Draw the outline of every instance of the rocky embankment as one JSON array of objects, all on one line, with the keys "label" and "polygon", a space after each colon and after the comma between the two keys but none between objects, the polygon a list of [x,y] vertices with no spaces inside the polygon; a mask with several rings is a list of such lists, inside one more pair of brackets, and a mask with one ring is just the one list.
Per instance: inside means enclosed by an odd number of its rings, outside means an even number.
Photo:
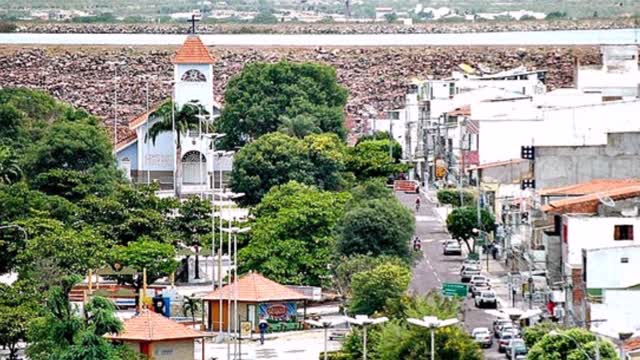
[{"label": "rocky embankment", "polygon": [[[410,25],[379,23],[332,23],[328,24],[312,23],[284,23],[273,25],[247,24],[210,24],[202,23],[198,24],[198,34],[232,34],[255,33],[290,34],[372,34],[447,33],[501,32],[510,31],[540,31],[563,30],[599,30],[629,28],[634,28],[634,20],[630,18],[611,18],[609,19],[551,20],[495,22],[457,22],[453,23],[433,22]],[[63,23],[32,23],[24,22],[18,23],[17,32],[44,33],[136,33],[159,34],[186,34],[190,28],[186,20],[184,24],[111,24],[107,23],[85,24]]]},{"label": "rocky embankment", "polygon": [[[572,85],[575,59],[579,56],[581,65],[598,64],[600,51],[593,47],[508,48],[504,47],[435,47],[430,48],[342,48],[268,49],[210,48],[217,61],[214,67],[214,89],[216,100],[223,102],[223,92],[228,80],[248,63],[257,61],[274,62],[280,60],[321,62],[335,67],[339,80],[350,92],[347,108],[348,124],[354,133],[361,131],[362,120],[376,115],[383,110],[401,106],[409,83],[414,78],[446,78],[461,62],[498,71],[523,65],[531,69],[549,69],[547,83],[550,89]],[[109,128],[113,127],[115,94],[117,88],[117,112],[122,137],[127,133],[126,124],[128,119],[144,111],[146,104],[146,84],[149,83],[150,104],[170,96],[172,73],[171,56],[176,48],[86,47],[51,47],[47,48],[17,47],[0,47],[0,86],[22,86],[43,89],[60,99],[86,109],[104,119]]]}]

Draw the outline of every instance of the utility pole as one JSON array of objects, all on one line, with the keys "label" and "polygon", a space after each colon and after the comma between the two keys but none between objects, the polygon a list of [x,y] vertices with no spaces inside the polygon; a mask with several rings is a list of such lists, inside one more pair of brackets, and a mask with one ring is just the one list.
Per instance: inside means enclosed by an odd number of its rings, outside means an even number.
[{"label": "utility pole", "polygon": [[426,112],[421,112],[422,120],[421,118],[423,143],[422,144],[423,148],[423,152],[424,162],[422,168],[422,177],[423,183],[427,191],[429,188],[429,179],[427,176],[427,168],[429,165],[429,146],[428,142],[429,134],[429,127],[430,111],[427,110]]}]

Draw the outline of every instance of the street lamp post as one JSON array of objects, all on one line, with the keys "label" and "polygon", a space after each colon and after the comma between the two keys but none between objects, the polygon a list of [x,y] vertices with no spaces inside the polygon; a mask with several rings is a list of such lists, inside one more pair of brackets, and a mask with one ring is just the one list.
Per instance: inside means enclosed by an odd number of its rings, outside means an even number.
[{"label": "street lamp post", "polygon": [[[484,234],[485,239],[486,259],[486,271],[489,272],[489,252],[488,248],[487,243],[489,239],[489,233],[483,230],[481,230],[477,228],[473,228],[472,231],[475,234]],[[474,242],[474,248],[475,246],[475,240]]]},{"label": "street lamp post", "polygon": [[346,321],[352,324],[362,326],[363,330],[363,360],[367,360],[367,327],[370,325],[374,325],[383,323],[389,320],[387,317],[374,318],[370,318],[366,315],[356,315],[355,318],[345,317]]},{"label": "street lamp post", "polygon": [[304,320],[309,324],[324,329],[324,360],[328,360],[328,353],[327,355],[328,347],[328,329],[344,323],[347,321],[344,319],[339,319],[335,320],[323,320],[319,321],[311,320]]},{"label": "street lamp post", "polygon": [[455,318],[443,320],[439,320],[436,316],[426,316],[422,319],[407,318],[407,321],[412,324],[430,329],[431,341],[431,347],[430,351],[431,355],[431,360],[435,360],[435,348],[434,335],[435,329],[453,325],[459,322],[459,320]]}]

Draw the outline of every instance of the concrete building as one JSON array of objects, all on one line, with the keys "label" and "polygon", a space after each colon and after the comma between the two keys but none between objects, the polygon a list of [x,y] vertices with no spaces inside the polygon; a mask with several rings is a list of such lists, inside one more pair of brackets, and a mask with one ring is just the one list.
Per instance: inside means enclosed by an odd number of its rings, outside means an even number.
[{"label": "concrete building", "polygon": [[638,49],[637,45],[630,45],[624,46],[617,45],[613,46],[603,46],[601,49],[602,66],[578,66],[576,76],[576,88],[586,93],[596,93],[607,98],[620,100],[626,98],[633,98],[638,97],[640,85],[640,72],[638,62]]},{"label": "concrete building", "polygon": [[375,10],[375,21],[379,22],[383,22],[386,21],[386,16],[389,15],[393,14],[394,12],[393,8],[389,7],[376,7]]},{"label": "concrete building", "polygon": [[640,262],[640,246],[631,245],[596,249],[583,250],[583,282],[579,287],[585,287],[589,301],[586,308],[588,319],[607,319],[607,321],[592,330],[607,336],[617,337],[619,331],[630,331],[635,332],[640,331],[640,307],[636,306],[640,300],[640,275],[636,270]]},{"label": "concrete building", "polygon": [[640,178],[640,132],[625,132],[623,133],[608,133],[606,144],[586,146],[535,146],[535,153],[534,172],[537,186],[541,188],[564,186],[585,182],[597,179],[617,179]]},{"label": "concrete building", "polygon": [[602,102],[601,97],[590,95],[581,95],[573,96],[564,92],[552,92],[546,95],[538,97],[523,97],[511,99],[489,100],[477,103],[471,105],[471,120],[478,121],[480,130],[479,137],[479,151],[480,163],[503,161],[521,157],[521,146],[586,146],[607,144],[609,132],[639,131],[640,127],[636,116],[640,111],[640,100]]},{"label": "concrete building", "polygon": [[545,213],[552,229],[547,232],[547,267],[550,272],[560,270],[560,278],[566,288],[566,298],[568,321],[580,325],[587,319],[586,306],[586,287],[581,285],[584,277],[584,251],[625,246],[640,246],[640,217],[638,217],[638,204],[640,200],[640,185],[624,185],[606,191],[552,201],[540,208]]}]

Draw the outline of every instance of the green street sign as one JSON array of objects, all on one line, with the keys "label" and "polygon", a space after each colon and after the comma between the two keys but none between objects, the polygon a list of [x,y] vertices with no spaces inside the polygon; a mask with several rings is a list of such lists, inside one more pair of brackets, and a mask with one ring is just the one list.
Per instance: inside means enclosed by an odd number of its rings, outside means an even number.
[{"label": "green street sign", "polygon": [[445,296],[468,297],[468,287],[466,284],[460,283],[443,283],[442,286],[442,294]]}]

